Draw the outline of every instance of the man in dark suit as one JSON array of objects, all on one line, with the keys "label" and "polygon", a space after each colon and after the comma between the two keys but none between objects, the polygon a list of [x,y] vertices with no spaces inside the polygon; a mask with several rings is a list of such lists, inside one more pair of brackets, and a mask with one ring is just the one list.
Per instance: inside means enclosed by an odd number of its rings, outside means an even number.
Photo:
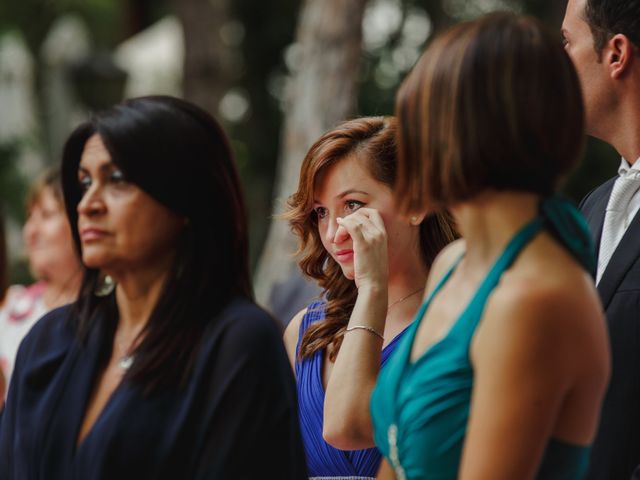
[{"label": "man in dark suit", "polygon": [[640,215],[637,211],[640,207],[640,0],[569,0],[562,29],[567,51],[576,66],[585,99],[587,133],[611,144],[622,156],[618,175],[598,187],[586,196],[581,205],[593,233],[598,251],[597,285],[609,325],[612,354],[612,377],[603,405],[599,429],[591,453],[589,480],[619,480],[640,479],[640,356]]}]

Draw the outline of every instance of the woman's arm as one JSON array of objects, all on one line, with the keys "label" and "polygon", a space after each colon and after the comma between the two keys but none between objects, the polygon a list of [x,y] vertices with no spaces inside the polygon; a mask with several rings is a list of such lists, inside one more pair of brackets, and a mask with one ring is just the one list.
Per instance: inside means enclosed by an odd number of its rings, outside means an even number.
[{"label": "woman's arm", "polygon": [[[369,408],[370,398],[380,369],[382,340],[370,332],[363,330],[356,330],[345,336],[338,356],[331,372],[326,391],[324,410],[323,435],[326,441],[335,447],[344,450],[355,450],[374,446],[372,425]],[[384,331],[384,316],[386,304],[386,291],[365,290],[360,292],[349,323],[351,325],[368,325],[380,332]],[[376,322],[380,317],[382,317],[382,322]]]},{"label": "woman's arm", "polygon": [[[591,362],[590,354],[585,347],[585,324],[598,315],[597,304],[580,298],[567,298],[567,293],[516,280],[513,284],[501,287],[490,300],[471,347],[471,357],[475,372],[473,395],[459,478],[465,480],[534,479],[548,441],[556,431],[559,414],[567,398],[574,390],[583,362]],[[571,438],[562,438],[572,443],[587,444],[598,420],[587,422],[584,417],[581,427],[565,430]]]},{"label": "woman's arm", "polygon": [[[368,448],[374,446],[372,426],[369,407],[370,398],[380,369],[381,359],[381,341],[369,332],[358,332],[358,335],[346,335],[344,339],[329,380],[325,399],[323,435],[326,441],[335,447],[345,450]],[[365,288],[361,288],[350,320],[348,325],[368,325],[380,332],[384,331],[386,312],[386,290],[369,290],[365,281]],[[429,292],[464,251],[465,245],[463,240],[457,240],[446,247],[438,256],[434,262],[428,276],[425,295]],[[369,262],[381,264],[386,267],[386,260],[379,257]]]},{"label": "woman's arm", "polygon": [[387,461],[383,458],[378,471],[376,478],[378,480],[396,480],[396,478],[392,468],[390,466]]},{"label": "woman's arm", "polygon": [[[324,407],[323,435],[326,441],[337,448],[345,450],[368,448],[374,446],[373,431],[369,409],[370,397],[380,368],[383,340],[371,332],[364,329],[358,329],[346,333],[327,385]],[[358,287],[358,296],[348,326],[366,326],[382,334],[385,328],[387,303],[387,279],[388,275],[387,236],[382,219],[376,210],[363,208],[341,220],[341,226],[336,235],[349,235],[353,241],[355,282]]]}]

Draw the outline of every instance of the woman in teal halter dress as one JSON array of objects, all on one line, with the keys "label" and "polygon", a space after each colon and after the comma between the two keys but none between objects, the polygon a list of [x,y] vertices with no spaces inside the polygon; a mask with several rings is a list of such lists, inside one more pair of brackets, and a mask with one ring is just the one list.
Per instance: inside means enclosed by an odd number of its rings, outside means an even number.
[{"label": "woman in teal halter dress", "polygon": [[579,161],[583,139],[583,111],[576,73],[558,41],[535,20],[508,14],[496,14],[454,27],[433,42],[401,88],[397,103],[400,145],[400,175],[396,190],[404,212],[420,211],[426,204],[451,210],[464,239],[447,247],[434,264],[427,283],[428,295],[415,320],[380,373],[370,402],[376,444],[386,459],[379,473],[378,479],[510,479],[578,480],[585,475],[589,445],[596,431],[600,404],[609,375],[609,356],[604,318],[592,280],[594,252],[585,222],[572,204],[553,195],[558,179]]}]

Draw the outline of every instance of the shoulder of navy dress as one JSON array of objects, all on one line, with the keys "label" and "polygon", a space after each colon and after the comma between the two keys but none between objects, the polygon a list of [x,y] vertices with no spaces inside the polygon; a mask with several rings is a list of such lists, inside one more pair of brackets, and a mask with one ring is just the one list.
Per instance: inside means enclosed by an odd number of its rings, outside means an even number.
[{"label": "shoulder of navy dress", "polygon": [[192,382],[211,385],[217,389],[213,396],[218,395],[222,390],[238,389],[249,395],[259,395],[267,402],[266,397],[278,398],[277,405],[278,414],[274,411],[274,418],[286,411],[295,411],[295,383],[284,345],[280,326],[269,314],[249,299],[237,298],[223,309],[204,331],[193,373]]},{"label": "shoulder of navy dress", "polygon": [[61,354],[67,351],[75,339],[75,334],[70,326],[68,321],[73,309],[73,304],[69,304],[55,309],[49,312],[37,321],[22,341],[18,351],[16,363],[20,361],[21,357],[27,357],[30,361],[36,359],[43,354],[47,356]]},{"label": "shoulder of navy dress", "polygon": [[266,340],[276,339],[277,343],[281,343],[282,328],[278,322],[267,312],[248,298],[238,297],[233,300],[217,314],[215,319],[210,323],[210,327],[206,329],[205,336],[205,341],[210,337],[217,337],[220,332],[230,340],[234,339],[243,340],[251,344],[262,342]]},{"label": "shoulder of navy dress", "polygon": [[265,311],[249,299],[238,297],[228,304],[210,323],[203,333],[202,341],[200,345],[199,361],[206,365],[200,365],[206,369],[220,363],[239,366],[243,363],[256,373],[274,368],[278,369],[283,368],[290,374],[290,367],[282,339],[281,325]]}]

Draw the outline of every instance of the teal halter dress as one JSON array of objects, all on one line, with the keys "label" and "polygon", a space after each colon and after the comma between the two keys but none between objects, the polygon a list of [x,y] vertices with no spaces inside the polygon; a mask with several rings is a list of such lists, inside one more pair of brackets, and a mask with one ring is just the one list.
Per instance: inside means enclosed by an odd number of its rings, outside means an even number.
[{"label": "teal halter dress", "polygon": [[[515,235],[492,267],[468,305],[443,339],[434,344],[413,363],[410,358],[412,346],[421,320],[431,301],[450,277],[458,262],[444,276],[417,313],[416,319],[381,372],[372,395],[371,406],[375,443],[394,469],[398,480],[440,480],[457,478],[469,414],[474,375],[469,356],[469,348],[489,295],[498,283],[503,272],[509,268],[522,250],[534,236],[544,228],[552,232],[590,272],[594,272],[595,262],[592,242],[586,224],[576,209],[567,202],[554,197],[541,203],[541,215],[525,226]],[[573,445],[553,439],[548,444],[536,478],[540,480],[576,480],[584,477],[588,464],[588,447]]]}]

